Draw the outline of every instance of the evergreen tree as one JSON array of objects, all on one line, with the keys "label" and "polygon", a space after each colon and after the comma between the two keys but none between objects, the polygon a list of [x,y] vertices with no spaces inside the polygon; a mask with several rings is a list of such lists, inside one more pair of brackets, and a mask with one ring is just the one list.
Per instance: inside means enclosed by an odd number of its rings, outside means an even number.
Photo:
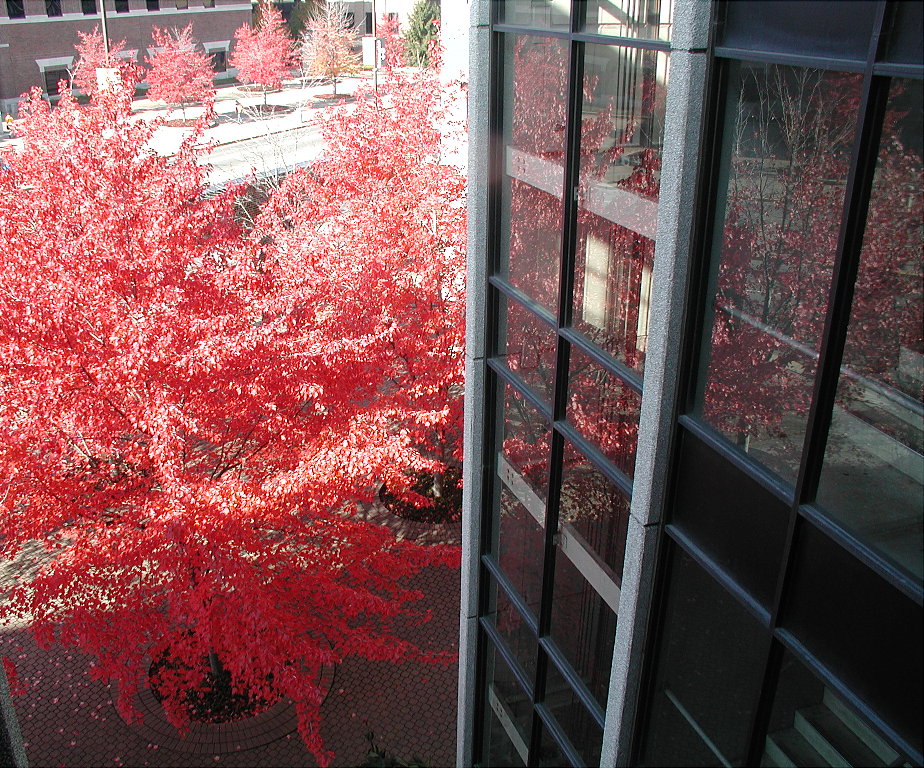
[{"label": "evergreen tree", "polygon": [[418,0],[412,11],[404,37],[406,50],[406,63],[411,66],[429,66],[429,53],[430,45],[438,40],[440,13],[440,7],[429,0]]}]

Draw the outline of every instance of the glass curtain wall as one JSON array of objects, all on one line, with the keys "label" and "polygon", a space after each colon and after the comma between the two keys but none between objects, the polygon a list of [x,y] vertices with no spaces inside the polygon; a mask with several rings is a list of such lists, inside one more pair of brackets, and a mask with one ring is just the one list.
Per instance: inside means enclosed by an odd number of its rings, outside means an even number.
[{"label": "glass curtain wall", "polygon": [[910,765],[922,762],[922,545],[924,409],[922,163],[922,7],[920,3],[739,2],[719,6],[712,108],[715,118],[704,161],[701,261],[688,340],[686,400],[681,403],[662,563],[662,590],[647,690],[647,712],[635,743],[636,761],[644,765]]},{"label": "glass curtain wall", "polygon": [[490,457],[482,526],[478,707],[474,754],[479,765],[595,765],[599,763],[621,584],[647,339],[672,4],[639,0],[600,3],[512,0],[494,3],[492,109],[495,140],[492,149],[488,346],[489,350],[486,455]]}]

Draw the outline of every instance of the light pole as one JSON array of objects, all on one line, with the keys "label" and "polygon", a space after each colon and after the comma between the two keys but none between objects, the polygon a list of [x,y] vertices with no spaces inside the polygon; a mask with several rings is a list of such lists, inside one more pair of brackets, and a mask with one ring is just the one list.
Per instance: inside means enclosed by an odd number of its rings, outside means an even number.
[{"label": "light pole", "polygon": [[107,67],[109,64],[110,47],[107,24],[107,19],[105,6],[106,0],[99,0],[100,4],[101,18],[101,28]]}]

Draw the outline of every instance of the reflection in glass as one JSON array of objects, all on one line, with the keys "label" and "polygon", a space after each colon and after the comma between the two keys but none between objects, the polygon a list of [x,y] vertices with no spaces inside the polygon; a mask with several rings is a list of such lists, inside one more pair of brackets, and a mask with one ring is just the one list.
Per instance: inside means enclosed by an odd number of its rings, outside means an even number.
[{"label": "reflection in glass", "polygon": [[567,45],[558,39],[506,36],[505,41],[505,62],[507,98],[503,99],[504,182],[502,186],[502,273],[515,285],[552,311],[557,313],[562,220],[563,163],[566,119],[567,70]]},{"label": "reflection in glass", "polygon": [[794,481],[798,469],[835,256],[860,89],[860,76],[764,64],[738,63],[730,73],[723,169],[727,191],[719,206],[715,232],[714,297],[699,399],[703,418],[786,480]]},{"label": "reflection in glass", "polygon": [[540,414],[508,385],[505,389],[502,444],[498,462],[498,475],[502,482],[539,520],[544,516],[544,503],[547,493],[550,428],[544,417]]},{"label": "reflection in glass", "polygon": [[515,25],[546,29],[568,29],[570,25],[570,8],[571,0],[502,0],[498,3],[500,22]]},{"label": "reflection in glass", "polygon": [[543,543],[542,526],[505,486],[501,491],[499,501],[500,509],[495,518],[496,522],[490,550],[500,565],[502,570],[528,605],[537,613],[541,589]]},{"label": "reflection in glass", "polygon": [[567,410],[567,418],[581,434],[593,443],[626,475],[631,478],[634,472],[640,405],[640,396],[617,377],[597,365],[576,348],[572,347],[569,365],[569,396]]},{"label": "reflection in glass", "polygon": [[766,739],[762,765],[852,765],[856,766],[891,765],[910,765],[912,761],[897,752],[864,721],[859,718],[833,691],[816,678],[790,653],[786,651],[782,664]]},{"label": "reflection in glass", "polygon": [[924,372],[924,302],[921,295],[924,288],[924,212],[920,120],[923,109],[921,83],[896,78],[892,84],[879,151],[842,367],[817,501],[864,540],[920,579],[924,577],[922,518],[924,514]]},{"label": "reflection in glass", "polygon": [[568,766],[569,762],[559,746],[543,723],[541,727],[540,754],[536,763],[541,768],[560,768],[563,766]]},{"label": "reflection in glass", "polygon": [[531,700],[520,687],[509,668],[491,644],[485,638],[486,650],[486,683],[484,688],[486,699],[482,708],[485,715],[484,737],[480,764],[492,766],[521,766],[526,764],[532,711]]},{"label": "reflection in glass", "polygon": [[586,22],[583,31],[600,34],[641,39],[670,41],[674,0],[587,0]]},{"label": "reflection in glass", "polygon": [[566,443],[560,503],[559,525],[571,535],[576,535],[584,546],[594,553],[609,577],[617,584],[621,583],[630,502],[627,496],[601,473],[570,444]]},{"label": "reflection in glass", "polygon": [[501,295],[501,312],[506,304],[506,333],[500,334],[498,354],[503,356],[509,369],[515,372],[543,398],[550,402],[554,386],[556,347],[556,333],[552,328],[541,321],[532,313],[517,302]]},{"label": "reflection in glass", "polygon": [[648,728],[642,752],[642,764],[652,766],[679,765],[742,765],[746,763],[749,730],[760,687],[769,638],[755,619],[687,555],[679,549],[674,549],[670,565],[670,576]]},{"label": "reflection in glass", "polygon": [[551,626],[552,639],[601,706],[605,708],[608,689],[616,627],[616,613],[574,565],[569,557],[558,548],[556,557]]},{"label": "reflection in glass", "polygon": [[521,666],[529,679],[534,679],[536,670],[537,637],[501,588],[492,579],[489,592],[489,601],[493,609],[486,612],[485,616],[491,621],[503,638]]},{"label": "reflection in glass", "polygon": [[603,734],[602,730],[553,663],[549,663],[544,700],[545,704],[575,749],[580,753],[584,765],[593,766],[599,765]]},{"label": "reflection in glass", "polygon": [[643,367],[647,338],[659,186],[668,56],[664,53],[602,45],[586,45],[580,171],[577,261],[574,297],[574,327],[623,362],[641,371]]}]

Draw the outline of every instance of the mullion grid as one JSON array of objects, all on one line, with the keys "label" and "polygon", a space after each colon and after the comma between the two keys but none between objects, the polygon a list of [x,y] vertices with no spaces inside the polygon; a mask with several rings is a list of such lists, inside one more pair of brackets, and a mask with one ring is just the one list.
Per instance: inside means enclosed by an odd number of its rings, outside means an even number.
[{"label": "mullion grid", "polygon": [[[788,633],[778,625],[791,582],[795,545],[802,526],[811,524],[801,507],[814,501],[823,463],[831,412],[835,399],[853,299],[853,287],[859,264],[865,224],[889,84],[876,61],[887,3],[879,0],[876,24],[865,64],[820,61],[816,59],[728,49],[715,50],[717,57],[812,67],[864,74],[863,89],[844,202],[827,312],[798,476],[791,504],[786,543],[770,615],[769,627],[772,637],[765,660],[763,678],[750,728],[747,764],[758,764],[761,759],[785,649],[797,652]],[[714,78],[716,98],[712,108],[716,117],[712,130],[714,137],[709,148],[711,158],[703,169],[714,169],[720,160],[724,129],[721,114],[727,92],[727,67],[720,65]],[[709,191],[708,213],[701,236],[699,251],[713,253],[712,241],[718,234],[712,231],[716,218],[715,175],[707,171],[703,187]],[[697,361],[702,353],[699,333],[686,360],[685,412],[689,412],[695,397],[699,366]],[[671,526],[667,526],[666,532],[676,545],[692,556],[715,578],[721,574],[703,560],[695,545]],[[703,329],[705,300],[695,305],[692,327]],[[697,294],[705,297],[708,287],[708,274],[703,273]],[[760,614],[733,589],[731,593],[754,615]],[[802,651],[796,654],[812,668],[818,670],[820,662],[810,663]],[[771,482],[769,487],[778,495],[777,482]],[[844,535],[831,536],[840,542]],[[868,564],[872,557],[859,558]]]},{"label": "mullion grid", "polygon": [[[565,441],[570,440],[609,479],[630,498],[632,482],[597,449],[566,423],[570,349],[572,343],[634,392],[641,394],[641,375],[616,361],[571,329],[577,238],[577,222],[584,51],[587,42],[642,49],[668,50],[669,45],[645,40],[618,39],[580,33],[586,11],[586,0],[572,0],[571,28],[569,32],[498,25],[498,3],[492,9],[492,33],[491,132],[492,137],[489,212],[489,274],[487,283],[489,320],[486,329],[488,345],[488,376],[487,389],[491,410],[485,426],[486,456],[495,456],[500,436],[503,386],[508,385],[550,420],[549,474],[543,549],[543,577],[539,616],[536,678],[532,687],[534,709],[529,749],[529,765],[537,764],[543,728],[558,742],[564,754],[578,766],[577,753],[543,704],[548,666],[551,662],[541,640],[550,634],[558,519]],[[503,182],[503,99],[512,93],[513,80],[503,72],[504,41],[514,33],[549,38],[565,38],[568,42],[568,94],[564,176],[562,194],[563,214],[557,319],[552,323],[551,313],[501,276],[501,186]],[[556,332],[556,366],[551,408],[523,380],[497,359],[502,294]],[[483,473],[492,490],[484,494],[483,531],[490,531],[498,492],[493,466],[486,462]],[[480,612],[486,613],[490,574],[486,558],[486,538],[481,544]],[[484,706],[486,648],[479,646],[478,701]],[[585,692],[582,680],[571,670],[557,665],[558,670],[576,692]],[[476,727],[475,754],[481,751],[481,738]],[[600,713],[592,708],[588,713],[597,721]]]}]

